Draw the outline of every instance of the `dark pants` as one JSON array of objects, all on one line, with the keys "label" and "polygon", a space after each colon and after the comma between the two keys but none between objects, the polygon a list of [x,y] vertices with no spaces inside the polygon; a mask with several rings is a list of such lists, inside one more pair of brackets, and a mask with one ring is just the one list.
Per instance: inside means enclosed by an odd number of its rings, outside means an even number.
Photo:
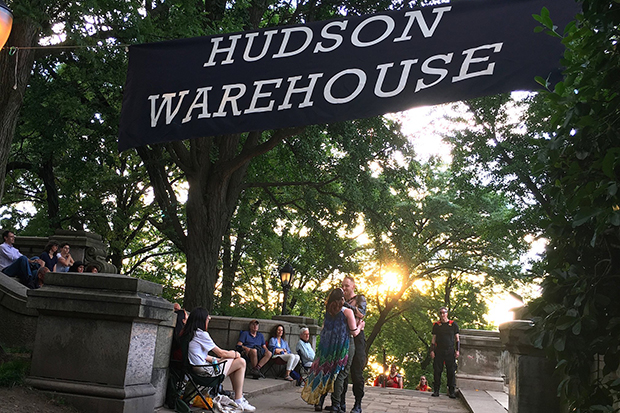
[{"label": "dark pants", "polygon": [[[367,362],[365,350],[366,344],[364,332],[363,330],[354,338],[355,348],[355,354],[351,365],[350,374],[350,379],[352,383],[353,391],[355,398],[355,402],[361,404],[364,394],[364,386],[365,382],[363,374]],[[348,387],[349,378],[345,381],[341,399],[341,404],[345,405],[345,398]]]},{"label": "dark pants", "polygon": [[453,350],[446,352],[437,352],[433,362],[434,372],[434,390],[438,392],[441,384],[441,377],[443,370],[444,362],[446,367],[447,379],[448,393],[453,393],[455,390],[455,374],[456,368],[455,355]]},{"label": "dark pants", "polygon": [[21,283],[25,285],[29,288],[35,288],[35,275],[33,275],[30,268],[30,264],[27,257],[22,255],[10,265],[4,268],[2,271],[3,272],[10,277],[17,277]]}]

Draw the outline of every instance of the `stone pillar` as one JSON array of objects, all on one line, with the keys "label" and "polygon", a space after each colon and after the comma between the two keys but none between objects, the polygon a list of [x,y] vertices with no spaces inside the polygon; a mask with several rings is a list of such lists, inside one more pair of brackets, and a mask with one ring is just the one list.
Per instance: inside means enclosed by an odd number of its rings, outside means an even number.
[{"label": "stone pillar", "polygon": [[558,382],[553,375],[554,365],[546,358],[542,349],[535,348],[531,342],[529,334],[534,327],[530,321],[518,320],[500,324],[500,338],[508,353],[506,360],[506,372],[508,384],[509,402],[509,413],[560,413],[560,401],[557,395]]},{"label": "stone pillar", "polygon": [[28,307],[38,310],[39,317],[30,373],[26,383],[33,387],[54,392],[79,409],[91,413],[153,413],[156,403],[156,388],[151,384],[155,363],[156,350],[165,348],[166,332],[158,344],[158,335],[161,323],[173,319],[173,305],[160,297],[163,286],[154,283],[122,275],[108,274],[48,273],[44,288],[28,291]]},{"label": "stone pillar", "polygon": [[503,347],[500,338],[500,333],[496,331],[462,329],[460,333],[461,350],[458,362],[458,371],[456,375],[458,389],[469,389],[497,391],[504,391],[504,382],[500,365],[501,355]]}]

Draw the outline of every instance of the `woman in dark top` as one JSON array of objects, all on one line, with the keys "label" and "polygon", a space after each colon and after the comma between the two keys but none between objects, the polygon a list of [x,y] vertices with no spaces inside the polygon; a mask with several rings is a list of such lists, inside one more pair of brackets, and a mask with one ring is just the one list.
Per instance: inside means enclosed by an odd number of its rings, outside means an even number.
[{"label": "woman in dark top", "polygon": [[58,260],[57,253],[59,244],[55,241],[51,241],[44,247],[44,252],[40,255],[40,259],[44,261],[46,266],[50,271],[54,271]]}]

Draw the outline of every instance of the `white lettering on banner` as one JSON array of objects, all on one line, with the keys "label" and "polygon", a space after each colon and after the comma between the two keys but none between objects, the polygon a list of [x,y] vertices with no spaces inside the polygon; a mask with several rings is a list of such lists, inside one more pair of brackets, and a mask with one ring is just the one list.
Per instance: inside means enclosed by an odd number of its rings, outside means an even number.
[{"label": "white lettering on banner", "polygon": [[340,27],[341,30],[345,30],[347,26],[348,21],[337,21],[326,24],[323,28],[321,32],[321,36],[325,39],[330,40],[334,40],[335,44],[330,47],[323,47],[323,42],[318,42],[313,52],[313,53],[324,52],[330,52],[338,48],[342,44],[343,40],[343,36],[339,34],[331,33],[327,32],[330,28],[335,26]]},{"label": "white lettering on banner", "polygon": [[170,124],[178,112],[185,96],[189,93],[189,90],[183,90],[178,93],[180,99],[174,111],[171,110],[172,106],[172,102],[173,98],[177,96],[177,93],[166,93],[162,95],[163,99],[162,105],[160,106],[159,110],[156,110],[156,102],[160,95],[150,95],[147,99],[151,101],[151,127],[156,127],[159,118],[164,107],[166,108],[166,124]]},{"label": "white lettering on banner", "polygon": [[[334,104],[342,104],[347,103],[351,101],[357,97],[362,91],[366,83],[367,77],[364,71],[360,69],[348,69],[340,72],[333,76],[326,84],[324,90],[324,97],[327,102]],[[342,77],[349,74],[352,74],[358,77],[358,84],[356,88],[350,95],[346,97],[338,98],[334,97],[331,90],[336,81]]]},{"label": "white lettering on banner", "polygon": [[418,59],[411,60],[403,60],[400,64],[403,68],[399,82],[398,86],[391,92],[383,92],[382,88],[385,78],[388,69],[394,65],[393,63],[390,63],[377,66],[379,73],[378,79],[374,90],[375,95],[379,97],[392,97],[400,94],[403,90],[405,88],[411,67],[413,64],[417,63]]},{"label": "white lettering on banner", "polygon": [[[308,27],[301,26],[295,27],[282,29],[282,33],[284,33],[284,38],[281,44],[279,52],[273,55],[272,58],[277,58],[290,57],[298,54],[304,51],[308,47],[312,40],[313,36],[313,31]],[[285,52],[292,32],[301,32],[305,33],[306,37],[304,44],[296,50]]]},{"label": "white lettering on banner", "polygon": [[[354,30],[351,36],[351,41],[354,46],[359,47],[367,47],[372,46],[379,43],[387,38],[392,32],[394,30],[395,24],[394,20],[389,16],[381,15],[377,15],[364,20]],[[375,21],[383,21],[386,25],[386,29],[377,39],[367,42],[363,42],[359,39],[359,35],[362,29],[368,24]]]},{"label": "white lettering on banner", "polygon": [[[191,122],[194,113],[198,110],[197,119],[216,118],[288,110],[294,107],[292,100],[294,95],[300,95],[301,103],[295,104],[298,109],[312,107],[314,103],[313,96],[319,80],[324,76],[323,72],[282,78],[266,79],[253,81],[252,98],[243,100],[243,108],[241,101],[248,91],[248,86],[242,83],[225,84],[214,91],[212,86],[206,86],[195,89],[193,100],[180,123]],[[448,66],[454,60],[455,52],[429,56],[420,65],[416,76],[411,72],[420,59],[406,59],[397,64],[402,67],[399,75],[395,62],[389,62],[378,65],[371,74],[359,68],[349,68],[338,72],[325,81],[319,89],[327,103],[335,105],[347,104],[358,98],[368,84],[374,83],[372,91],[377,98],[392,98],[406,92],[415,93],[435,86],[447,79],[450,74]],[[490,76],[494,74],[495,62],[491,62],[491,56],[501,51],[503,43],[495,43],[471,48],[463,51],[460,67],[451,70],[460,73],[450,79],[453,83],[481,76]],[[149,95],[151,128],[157,127],[159,123],[171,124],[179,111],[189,90],[176,92]],[[346,96],[334,96],[335,86],[344,80],[344,76],[354,76],[357,83],[352,86],[353,91],[343,92]],[[487,63],[482,70],[472,71],[472,64]],[[213,107],[219,107],[217,112],[209,113],[208,106],[209,97]],[[398,76],[398,84],[391,90],[385,91],[385,84],[394,85]],[[286,92],[275,92],[286,87]],[[165,110],[165,120],[160,122]],[[226,110],[230,106],[231,114]]]},{"label": "white lettering on banner", "polygon": [[262,107],[256,107],[258,99],[263,98],[267,98],[271,96],[273,92],[261,92],[262,87],[265,85],[274,84],[275,88],[279,88],[282,81],[282,79],[269,79],[271,80],[257,81],[254,82],[255,90],[249,108],[244,111],[244,114],[253,113],[267,112],[272,111],[275,100],[270,100],[268,106]]},{"label": "white lettering on banner", "polygon": [[[182,123],[188,123],[191,119],[191,114],[193,110],[197,108],[203,111],[198,115],[198,119],[205,118],[210,118],[211,116],[208,112],[208,91],[212,90],[212,87],[205,87],[203,88],[198,88],[195,98],[182,121]],[[199,99],[202,99],[202,101],[198,102]]]},{"label": "white lettering on banner", "polygon": [[214,44],[209,61],[203,65],[204,67],[213,66],[215,65],[215,57],[217,53],[227,53],[227,56],[225,60],[220,63],[223,64],[232,64],[234,61],[232,57],[238,40],[241,38],[241,35],[233,35],[229,36],[231,43],[229,47],[225,48],[219,49],[219,44],[224,38],[222,37],[212,38],[211,41]]},{"label": "white lettering on banner", "polygon": [[253,42],[255,37],[257,37],[259,33],[249,33],[245,36],[248,40],[246,45],[244,54],[243,59],[248,62],[258,61],[264,57],[267,53],[272,40],[273,35],[278,33],[278,30],[269,30],[264,32],[266,39],[262,50],[260,54],[255,57],[250,57],[249,55],[252,48]]},{"label": "white lettering on banner", "polygon": [[492,75],[494,71],[495,63],[490,63],[487,67],[487,69],[481,71],[468,73],[469,66],[473,63],[479,63],[489,61],[489,56],[474,58],[473,56],[476,51],[487,49],[493,49],[495,54],[501,51],[503,43],[493,43],[495,44],[485,45],[478,47],[465,50],[462,54],[466,57],[461,67],[459,75],[452,78],[452,83],[479,76],[488,75]]},{"label": "white lettering on banner", "polygon": [[[223,110],[225,110],[226,103],[230,102],[233,112],[233,116],[238,116],[242,114],[242,111],[238,109],[237,100],[242,97],[245,93],[246,89],[246,85],[242,84],[234,84],[230,85],[223,85],[224,94],[218,112],[213,113],[213,117],[224,117],[227,113]],[[239,93],[231,96],[230,91],[235,88],[238,89]]]},{"label": "white lettering on banner", "polygon": [[421,70],[424,74],[437,75],[440,77],[437,80],[429,84],[425,84],[422,78],[418,79],[414,93],[427,88],[434,86],[442,81],[448,74],[448,70],[444,68],[436,68],[430,67],[430,63],[434,60],[442,60],[446,64],[450,63],[454,53],[450,53],[446,55],[438,55],[432,56],[424,61],[421,66]]},{"label": "white lettering on banner", "polygon": [[394,39],[394,42],[408,41],[413,37],[410,35],[406,35],[411,29],[415,21],[417,20],[422,33],[425,38],[432,37],[442,18],[444,13],[451,10],[451,6],[447,6],[449,7],[444,7],[433,9],[433,13],[438,15],[435,19],[430,30],[420,10],[406,12],[405,15],[408,19],[407,25],[402,34],[399,38]]},{"label": "white lettering on banner", "polygon": [[[275,43],[279,50],[269,58],[288,58],[302,53],[312,44],[315,35],[313,30],[306,26],[296,26],[287,28],[270,30],[262,32],[251,32],[243,35],[239,34],[211,38],[212,47],[209,59],[202,67],[211,67],[217,65],[216,56],[221,55],[226,56],[219,64],[233,64],[237,45],[245,41],[245,45],[240,44],[239,47],[244,49],[243,58],[245,62],[257,62],[267,57],[270,46]],[[335,51],[344,43],[344,34],[350,30],[350,40],[352,45],[359,48],[363,48],[377,45],[395,35],[397,21],[389,15],[373,15],[359,22],[354,28],[348,27],[349,21],[345,20],[327,22],[321,29],[319,36],[317,27],[316,43],[313,49],[313,53],[327,53]],[[406,23],[401,35],[391,40],[395,42],[410,41],[413,37],[411,32],[416,21],[423,37],[428,38],[433,36],[445,14],[451,10],[451,6],[433,8],[434,19],[430,25],[425,19],[422,11],[418,10],[405,12]],[[374,39],[360,40],[360,34],[369,24],[379,22],[385,23],[385,30]],[[293,35],[305,35],[304,43],[295,50],[287,50]],[[250,56],[251,49],[263,39],[261,52],[255,56]],[[325,45],[326,40],[330,45]]]},{"label": "white lettering on banner", "polygon": [[312,93],[316,84],[317,80],[323,76],[323,73],[308,74],[308,78],[310,79],[309,85],[306,87],[295,88],[296,82],[302,78],[301,76],[290,77],[288,78],[289,86],[282,104],[278,106],[278,111],[288,109],[292,107],[290,100],[293,93],[305,93],[305,97],[303,102],[299,104],[298,108],[302,108],[309,107],[313,105],[313,101],[311,99]]}]

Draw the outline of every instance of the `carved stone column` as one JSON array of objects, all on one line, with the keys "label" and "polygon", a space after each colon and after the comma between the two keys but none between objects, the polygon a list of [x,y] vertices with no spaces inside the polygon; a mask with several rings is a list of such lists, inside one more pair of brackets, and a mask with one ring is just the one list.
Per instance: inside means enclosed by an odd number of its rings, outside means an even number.
[{"label": "carved stone column", "polygon": [[509,394],[509,413],[560,413],[561,406],[557,393],[558,382],[553,375],[553,365],[545,356],[543,350],[533,347],[529,334],[534,329],[532,321],[518,320],[501,324],[499,328],[501,341],[508,352],[507,363],[507,375]]},{"label": "carved stone column", "polygon": [[[36,388],[55,392],[81,410],[93,413],[153,413],[158,398],[156,388],[151,384],[154,369],[165,367],[157,365],[156,356],[157,349],[170,349],[170,322],[174,314],[172,304],[161,298],[162,286],[151,282],[115,274],[50,273],[46,278],[46,285],[40,289],[28,291],[28,306],[39,311],[39,317],[30,373],[26,383]],[[166,327],[160,325],[168,323]]]}]

